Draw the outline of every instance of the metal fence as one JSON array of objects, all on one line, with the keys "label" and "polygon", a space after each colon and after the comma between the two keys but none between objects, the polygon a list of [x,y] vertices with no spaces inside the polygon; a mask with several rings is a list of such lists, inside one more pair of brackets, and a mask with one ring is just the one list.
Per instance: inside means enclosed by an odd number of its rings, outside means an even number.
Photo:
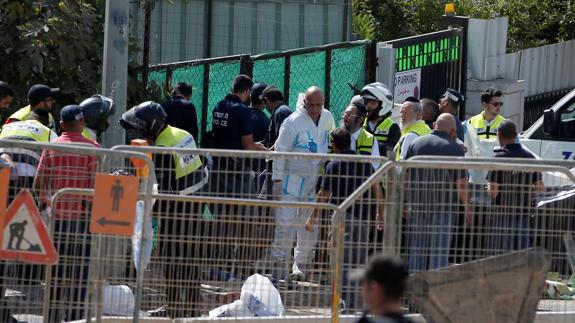
[{"label": "metal fence", "polygon": [[524,118],[523,129],[526,130],[538,120],[542,116],[544,111],[552,107],[556,103],[564,96],[574,89],[572,88],[565,89],[549,92],[527,97],[525,98],[524,111]]},{"label": "metal fence", "polygon": [[[361,156],[176,149],[120,146],[111,150],[0,141],[0,147],[32,150],[39,153],[44,149],[98,157],[99,172],[141,175],[145,185],[136,189],[145,208],[139,221],[143,228],[139,234],[124,236],[94,233],[85,208],[62,208],[62,203],[90,202],[98,196],[98,189],[70,184],[59,192],[39,190],[51,197],[52,215],[47,218],[60,259],[55,266],[32,266],[13,261],[2,261],[2,286],[8,289],[0,309],[11,315],[66,315],[66,320],[90,315],[98,318],[111,315],[143,318],[147,316],[191,317],[208,314],[219,306],[237,301],[233,307],[221,311],[220,315],[249,316],[254,314],[329,315],[336,321],[342,310],[351,314],[362,309],[361,293],[357,284],[348,280],[349,270],[364,266],[372,254],[384,252],[402,256],[413,274],[411,290],[426,287],[430,273],[437,279],[449,279],[453,268],[463,271],[468,280],[429,297],[440,306],[455,297],[461,300],[459,308],[470,309],[475,305],[496,318],[509,318],[493,310],[494,300],[506,305],[521,301],[528,288],[526,278],[539,294],[545,281],[540,276],[547,258],[537,248],[528,258],[487,258],[530,247],[541,247],[549,251],[550,271],[566,280],[571,270],[564,237],[574,231],[575,176],[565,168],[547,161],[430,159],[396,162]],[[194,176],[181,178],[174,174],[171,159],[198,156],[203,163]],[[483,172],[499,184],[499,199],[484,187],[467,184],[467,172]],[[267,158],[286,171],[281,185],[266,185],[270,178],[257,173]],[[571,303],[553,299],[561,296],[552,293],[537,303],[543,295],[537,294],[535,302],[540,310],[572,311]],[[430,311],[412,298],[406,307],[411,312],[421,312],[429,320]],[[261,274],[249,292],[241,287],[255,273]],[[543,192],[534,192],[538,172],[546,187]],[[503,273],[505,283],[489,280],[494,272]],[[488,261],[489,275],[473,266]],[[11,187],[13,197],[24,185],[13,181]],[[466,225],[464,203],[473,216]],[[270,305],[278,294],[283,305]],[[133,158],[148,160],[148,164],[134,163]],[[188,186],[195,189],[184,195],[179,193]],[[73,220],[61,218],[63,209]],[[340,162],[339,167],[325,165],[335,161]],[[534,264],[526,259],[538,259],[544,259]],[[515,276],[513,268],[524,270]],[[249,296],[259,295],[259,303]],[[528,314],[536,309],[526,306]],[[158,193],[152,193],[155,182]],[[30,269],[41,273],[31,275]]]},{"label": "metal fence", "polygon": [[[177,82],[187,82],[193,86],[192,102],[197,110],[199,130],[202,135],[211,129],[212,108],[229,93],[233,78],[241,73],[249,75],[255,81],[277,86],[283,93],[289,107],[295,107],[299,93],[303,93],[309,86],[316,85],[323,89],[325,94],[325,107],[331,110],[337,122],[354,94],[352,86],[360,88],[375,79],[375,45],[369,40],[352,42],[337,43],[319,47],[313,47],[263,54],[254,56],[242,55],[163,64],[150,66],[147,80],[152,85],[159,86],[163,93],[168,93]],[[147,72],[144,72],[144,80]]]},{"label": "metal fence", "polygon": [[[464,94],[466,89],[466,57],[464,43],[465,33],[464,29],[449,29],[441,31],[385,42],[395,48],[395,74],[421,69],[419,94],[419,98],[430,98],[437,101],[447,88],[453,88]],[[465,107],[462,103],[459,113],[461,117],[465,116]]]}]

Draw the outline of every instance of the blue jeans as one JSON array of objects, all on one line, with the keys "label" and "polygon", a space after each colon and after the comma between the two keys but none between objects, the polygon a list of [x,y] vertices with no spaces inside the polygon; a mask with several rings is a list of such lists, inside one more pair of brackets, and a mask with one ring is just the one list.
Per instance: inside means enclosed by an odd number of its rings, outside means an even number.
[{"label": "blue jeans", "polygon": [[409,215],[408,222],[408,236],[409,256],[408,267],[410,273],[422,271],[432,270],[445,267],[449,264],[448,260],[449,256],[451,242],[456,219],[455,214],[443,214],[419,212]]}]

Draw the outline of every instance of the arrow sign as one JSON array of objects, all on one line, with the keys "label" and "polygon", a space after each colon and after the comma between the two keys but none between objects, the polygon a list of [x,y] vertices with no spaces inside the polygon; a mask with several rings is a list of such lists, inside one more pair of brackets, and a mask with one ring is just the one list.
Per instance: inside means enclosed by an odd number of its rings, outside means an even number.
[{"label": "arrow sign", "polygon": [[134,224],[136,212],[136,204],[138,199],[139,185],[139,178],[132,176],[115,176],[102,173],[97,173],[95,179],[95,183],[94,188],[95,192],[93,201],[90,228],[91,233],[111,235],[132,236],[134,231]]},{"label": "arrow sign", "polygon": [[102,226],[110,225],[121,226],[130,226],[131,224],[130,222],[126,221],[107,220],[105,217],[102,217],[96,222]]}]

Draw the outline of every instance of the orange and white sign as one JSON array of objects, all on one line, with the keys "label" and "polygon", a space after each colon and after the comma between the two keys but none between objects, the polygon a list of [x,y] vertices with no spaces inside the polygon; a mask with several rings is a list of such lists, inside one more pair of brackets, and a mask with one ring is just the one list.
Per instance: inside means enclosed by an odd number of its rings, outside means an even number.
[{"label": "orange and white sign", "polygon": [[3,225],[0,234],[1,247],[0,250],[0,259],[36,264],[56,264],[58,261],[58,255],[50,238],[46,226],[41,218],[40,213],[29,191],[23,189],[10,205],[6,212],[0,215],[0,221]]},{"label": "orange and white sign", "polygon": [[9,190],[10,169],[6,167],[0,170],[0,213],[4,212],[6,210],[8,198]]},{"label": "orange and white sign", "polygon": [[133,232],[136,213],[136,205],[138,197],[139,187],[139,181],[137,177],[129,176],[115,176],[102,173],[98,173],[95,178],[94,197],[92,205],[92,211],[90,229],[90,233],[96,233],[110,235],[132,236]]}]

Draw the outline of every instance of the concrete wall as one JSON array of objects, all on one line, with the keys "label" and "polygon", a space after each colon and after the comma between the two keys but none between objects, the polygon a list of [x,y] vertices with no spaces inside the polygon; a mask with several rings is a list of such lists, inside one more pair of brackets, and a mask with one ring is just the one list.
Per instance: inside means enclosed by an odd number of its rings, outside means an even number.
[{"label": "concrete wall", "polygon": [[[321,45],[348,40],[351,36],[351,7],[345,18],[345,0],[290,0],[286,1],[266,0],[212,0],[211,44],[210,57],[215,57],[239,54],[255,54]],[[150,61],[152,64],[173,62],[205,58],[207,51],[205,47],[207,34],[207,0],[176,0],[173,5],[165,1],[157,1],[152,13]],[[131,36],[138,38],[142,47],[144,22],[143,10],[132,4],[131,11]],[[343,32],[344,20],[348,20],[348,30]]]},{"label": "concrete wall", "polygon": [[466,117],[472,116],[482,111],[479,95],[486,88],[491,86],[502,90],[505,96],[502,115],[513,120],[522,130],[523,120],[524,98],[530,96],[557,90],[575,87],[575,59],[575,40],[528,49],[513,53],[506,53],[506,49],[508,25],[508,17],[500,17],[493,19],[469,19],[468,40],[468,71]]}]

